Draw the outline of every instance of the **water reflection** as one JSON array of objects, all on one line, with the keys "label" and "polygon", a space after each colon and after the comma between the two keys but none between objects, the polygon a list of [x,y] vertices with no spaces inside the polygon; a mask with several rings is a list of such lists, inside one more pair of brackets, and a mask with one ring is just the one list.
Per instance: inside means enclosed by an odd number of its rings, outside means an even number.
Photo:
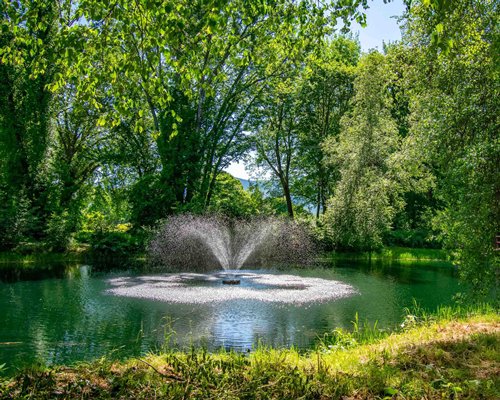
[{"label": "water reflection", "polygon": [[[253,348],[259,341],[269,345],[307,347],[319,336],[338,327],[350,327],[357,311],[361,320],[378,321],[380,327],[391,327],[401,321],[403,307],[411,307],[414,297],[424,308],[433,309],[439,304],[449,304],[458,287],[455,270],[449,266],[383,264],[379,263],[338,263],[311,270],[292,271],[297,275],[342,281],[353,286],[361,294],[321,304],[297,305],[268,303],[250,300],[235,300],[214,304],[193,305],[168,303],[136,298],[117,297],[106,294],[110,277],[125,276],[123,271],[106,271],[101,268],[73,264],[46,268],[47,276],[37,271],[35,280],[13,279],[26,276],[2,267],[2,281],[0,285],[0,307],[2,314],[0,329],[0,364],[5,363],[12,368],[38,361],[50,364],[89,360],[104,355],[119,357],[137,355],[163,346],[166,338],[180,346],[203,345],[211,349],[223,347],[244,350]],[[126,274],[133,276],[138,272],[130,269]]]}]

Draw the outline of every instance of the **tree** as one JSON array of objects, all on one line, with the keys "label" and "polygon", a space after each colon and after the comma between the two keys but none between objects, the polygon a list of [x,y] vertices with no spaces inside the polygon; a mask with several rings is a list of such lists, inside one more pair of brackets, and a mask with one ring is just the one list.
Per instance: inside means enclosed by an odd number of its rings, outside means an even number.
[{"label": "tree", "polygon": [[[435,223],[442,232],[446,244],[455,251],[461,277],[471,286],[473,294],[480,297],[498,286],[498,254],[495,250],[495,238],[499,231],[500,211],[499,141],[498,137],[499,115],[498,45],[499,41],[498,16],[498,4],[494,1],[460,1],[447,8],[446,17],[436,25],[436,17],[423,2],[415,2],[410,9],[405,28],[404,42],[411,50],[414,57],[411,61],[411,100],[412,120],[411,133],[422,163],[433,168],[436,181],[436,194],[443,204]],[[433,40],[433,28],[438,28],[450,44],[444,49],[437,46],[428,46]]]},{"label": "tree", "polygon": [[322,144],[327,138],[338,134],[341,117],[349,107],[349,100],[352,94],[352,84],[355,64],[359,53],[359,47],[355,42],[343,37],[339,37],[317,46],[315,53],[284,70],[276,79],[270,81],[265,100],[260,105],[259,111],[255,112],[252,142],[257,155],[255,162],[258,167],[263,167],[277,182],[285,199],[289,216],[294,217],[292,196],[296,202],[300,198],[308,204],[315,204],[318,217],[321,209],[326,211],[326,202],[334,175],[334,167],[325,165]]},{"label": "tree", "polygon": [[241,182],[226,172],[223,172],[218,175],[211,204],[208,210],[211,212],[221,213],[230,217],[242,218],[246,218],[259,214],[258,204],[251,192],[245,190]]},{"label": "tree", "polygon": [[[193,1],[160,2],[142,1],[136,2],[120,1],[110,4],[94,1],[82,2],[81,9],[91,30],[89,45],[93,50],[79,64],[87,65],[97,79],[109,81],[115,112],[107,115],[106,124],[117,124],[117,116],[129,115],[140,103],[147,105],[162,164],[162,180],[173,192],[176,203],[183,204],[195,200],[208,207],[218,173],[243,151],[238,145],[243,134],[245,121],[263,90],[265,81],[277,73],[290,58],[307,51],[307,46],[331,30],[331,20],[326,14],[328,8],[311,1],[247,2],[235,0],[222,5],[214,1]],[[130,84],[136,86],[137,81],[142,94],[139,100],[127,96]],[[93,85],[82,84],[79,89],[92,95]],[[356,11],[353,5],[339,7],[340,11],[350,10],[349,15]],[[143,119],[133,129],[147,131]],[[106,63],[95,63],[96,58],[105,59]],[[98,65],[101,70],[95,71],[92,65]]]},{"label": "tree", "polygon": [[390,97],[387,89],[390,75],[385,57],[379,53],[373,52],[361,58],[354,85],[355,89],[352,109],[342,120],[339,139],[330,139],[326,144],[325,150],[330,157],[330,161],[338,165],[340,172],[340,181],[336,186],[324,219],[330,236],[334,244],[338,247],[361,249],[373,249],[381,246],[383,233],[390,229],[392,220],[397,210],[401,207],[400,188],[397,163],[400,144],[398,137],[397,127],[390,114]]},{"label": "tree", "polygon": [[353,93],[353,84],[355,68],[359,57],[359,44],[349,38],[340,36],[333,39],[322,46],[319,55],[313,58],[308,66],[311,72],[305,79],[300,92],[300,98],[301,104],[299,126],[299,143],[300,171],[294,179],[293,188],[296,195],[305,199],[308,204],[314,204],[316,209],[316,218],[326,211],[327,200],[331,195],[331,189],[338,178],[335,169],[331,163],[327,166],[322,145],[328,138],[335,137],[339,134],[341,118],[350,106],[350,100]]},{"label": "tree", "polygon": [[383,47],[391,73],[388,88],[391,99],[390,113],[397,125],[400,139],[402,143],[402,150],[405,154],[404,159],[406,174],[411,172],[413,179],[409,180],[403,195],[404,201],[404,206],[395,216],[391,230],[384,239],[384,244],[412,247],[438,247],[441,243],[437,240],[436,232],[431,223],[434,213],[441,206],[434,193],[433,174],[428,165],[419,162],[420,158],[419,152],[413,144],[413,140],[410,134],[411,117],[410,102],[411,85],[409,83],[409,78],[412,74],[412,50],[400,43],[394,43]]},{"label": "tree", "polygon": [[[81,211],[97,207],[96,193],[104,192],[111,197],[131,200],[115,214],[131,217],[136,227],[152,224],[169,214],[185,210],[207,210],[217,198],[218,176],[231,161],[240,158],[249,149],[247,137],[254,122],[249,116],[259,115],[269,96],[278,96],[277,85],[304,67],[333,30],[338,18],[364,20],[360,5],[366,7],[367,0],[318,2],[312,0],[230,1],[147,0],[103,2],[99,0],[65,1],[32,0],[6,1],[0,2],[0,168],[0,229],[2,246],[12,248],[23,239],[50,240],[59,248],[78,225]],[[297,149],[299,120],[295,120],[288,140]],[[289,110],[301,111],[297,100],[285,95],[279,99],[294,106]],[[290,177],[286,177],[287,207],[292,215]],[[101,208],[108,209],[109,200]]]},{"label": "tree", "polygon": [[[15,245],[16,240],[11,236],[23,236],[38,237],[42,236],[47,218],[48,184],[46,179],[48,170],[47,153],[49,149],[52,95],[47,86],[52,82],[57,71],[54,61],[58,50],[57,33],[59,29],[59,14],[63,8],[59,2],[49,1],[40,1],[33,4],[26,1],[2,2],[0,6],[1,21],[0,34],[0,153],[3,193],[2,203],[1,233],[7,246]],[[12,226],[17,226],[18,233],[9,231]]]},{"label": "tree", "polygon": [[59,207],[66,210],[70,208],[72,200],[77,196],[79,191],[92,175],[101,162],[99,151],[102,144],[107,138],[107,132],[97,127],[98,114],[84,102],[73,96],[72,89],[68,87],[61,93],[56,96],[54,107],[55,111],[55,124],[54,128],[56,134],[52,164],[56,181],[58,182],[60,195],[58,203]]},{"label": "tree", "polygon": [[300,87],[300,79],[299,75],[291,76],[282,75],[270,85],[267,91],[266,100],[262,102],[260,109],[255,118],[257,122],[252,135],[251,140],[257,156],[254,161],[258,167],[263,166],[267,171],[271,171],[272,175],[278,182],[285,200],[289,217],[294,218],[294,213],[291,190],[291,179],[293,163],[297,157],[298,143],[298,110],[300,105],[297,92]]},{"label": "tree", "polygon": [[[49,225],[59,207],[59,202],[67,203],[78,190],[69,189],[74,185],[66,179],[77,170],[61,171],[60,175],[54,170],[61,166],[62,154],[69,149],[60,150],[70,142],[63,142],[68,135],[55,132],[58,109],[66,88],[70,87],[78,77],[71,82],[67,78],[68,65],[74,62],[77,54],[84,54],[83,49],[84,40],[78,40],[87,29],[79,23],[78,8],[73,1],[49,1],[45,0],[29,1],[20,0],[15,2],[5,1],[0,3],[1,24],[0,39],[0,81],[2,86],[0,96],[0,141],[1,169],[0,184],[3,189],[0,210],[0,222],[4,246],[13,247],[22,239],[33,240],[44,239],[52,229]],[[61,189],[61,179],[65,181],[66,188]]]}]

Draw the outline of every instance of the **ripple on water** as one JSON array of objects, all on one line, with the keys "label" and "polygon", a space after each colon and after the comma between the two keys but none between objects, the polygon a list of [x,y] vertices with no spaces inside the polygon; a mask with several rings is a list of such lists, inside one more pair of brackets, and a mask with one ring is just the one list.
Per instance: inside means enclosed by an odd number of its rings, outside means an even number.
[{"label": "ripple on water", "polygon": [[[300,304],[314,302],[324,302],[356,294],[357,292],[352,286],[338,281],[318,278],[262,273],[235,272],[230,274],[226,273],[198,274],[194,273],[171,274],[113,278],[107,281],[112,286],[106,292],[114,295],[149,299],[171,303],[200,304],[238,300],[256,300],[265,302],[295,304]],[[241,285],[222,285],[222,279],[228,276],[240,279]]]}]

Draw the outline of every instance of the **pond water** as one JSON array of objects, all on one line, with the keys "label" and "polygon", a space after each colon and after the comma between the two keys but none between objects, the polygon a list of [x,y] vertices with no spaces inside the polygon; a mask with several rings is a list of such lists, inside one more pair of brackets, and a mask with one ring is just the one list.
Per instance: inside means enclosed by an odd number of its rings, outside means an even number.
[{"label": "pond water", "polygon": [[[7,363],[7,371],[36,362],[47,364],[66,364],[105,356],[117,358],[135,356],[159,349],[163,346],[182,346],[198,345],[213,349],[222,348],[249,351],[259,343],[273,346],[306,348],[312,346],[321,335],[338,327],[350,328],[357,312],[360,321],[377,322],[380,328],[392,328],[402,321],[404,307],[412,307],[414,299],[425,309],[434,310],[439,304],[452,304],[451,298],[459,290],[456,270],[449,265],[416,264],[336,262],[323,263],[316,268],[280,271],[271,270],[264,273],[294,275],[306,278],[320,278],[324,280],[334,280],[350,285],[356,291],[345,297],[305,303],[263,301],[258,298],[234,299],[205,302],[195,304],[170,302],[111,294],[112,282],[118,279],[134,279],[144,273],[137,269],[123,270],[104,270],[100,267],[87,265],[48,265],[44,270],[20,272],[19,268],[6,266],[0,267],[0,364]],[[252,274],[264,271],[247,271]]]}]

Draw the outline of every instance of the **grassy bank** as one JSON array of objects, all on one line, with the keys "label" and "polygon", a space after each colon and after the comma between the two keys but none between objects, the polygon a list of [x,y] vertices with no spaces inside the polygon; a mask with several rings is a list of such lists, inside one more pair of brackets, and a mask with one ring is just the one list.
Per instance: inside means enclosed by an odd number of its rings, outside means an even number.
[{"label": "grassy bank", "polygon": [[410,262],[418,261],[425,262],[437,261],[444,262],[450,262],[451,260],[447,251],[440,249],[414,248],[398,247],[386,247],[381,250],[376,252],[332,252],[328,254],[329,258],[344,260],[376,260],[387,261]]},{"label": "grassy bank", "polygon": [[17,263],[30,265],[31,264],[53,262],[79,262],[84,260],[86,252],[82,250],[83,251],[75,251],[64,253],[55,253],[51,252],[47,253],[20,254],[15,252],[0,252],[0,268],[2,263],[3,264]]},{"label": "grassy bank", "polygon": [[[425,262],[432,261],[449,262],[450,258],[446,251],[438,249],[411,248],[397,247],[387,247],[378,252],[331,252],[326,255],[325,259],[346,260],[373,260],[405,262],[412,262],[416,261]],[[45,264],[53,262],[84,262],[92,256],[91,253],[87,247],[82,247],[73,251],[62,253],[45,253],[19,254],[15,252],[0,252],[0,268],[5,264],[13,264],[11,263],[23,264],[28,268],[36,268],[36,264]],[[135,253],[127,256],[119,255],[113,258],[122,258],[138,260],[145,260],[145,255]]]},{"label": "grassy bank", "polygon": [[304,354],[293,350],[259,349],[248,355],[223,352],[211,354],[199,349],[188,352],[168,351],[120,363],[101,359],[89,364],[81,364],[71,367],[37,368],[20,372],[14,377],[0,382],[0,398],[27,398],[48,399],[57,398],[150,399],[154,398],[281,399],[313,399],[416,398],[439,399],[446,398],[495,399],[500,395],[500,318],[493,308],[483,307],[472,310],[443,308],[437,315],[409,315],[403,324],[405,328],[396,333],[380,333],[372,328],[356,329],[352,332],[336,331],[324,338],[315,350]]},{"label": "grassy bank", "polygon": [[146,261],[146,255],[141,253],[132,253],[129,255],[122,255],[124,254],[102,256],[96,255],[87,250],[62,253],[39,253],[24,255],[13,252],[0,252],[0,268],[9,268],[15,265],[24,269],[43,269],[52,263],[91,263],[95,262],[104,263],[110,263],[123,260],[134,261]]}]

